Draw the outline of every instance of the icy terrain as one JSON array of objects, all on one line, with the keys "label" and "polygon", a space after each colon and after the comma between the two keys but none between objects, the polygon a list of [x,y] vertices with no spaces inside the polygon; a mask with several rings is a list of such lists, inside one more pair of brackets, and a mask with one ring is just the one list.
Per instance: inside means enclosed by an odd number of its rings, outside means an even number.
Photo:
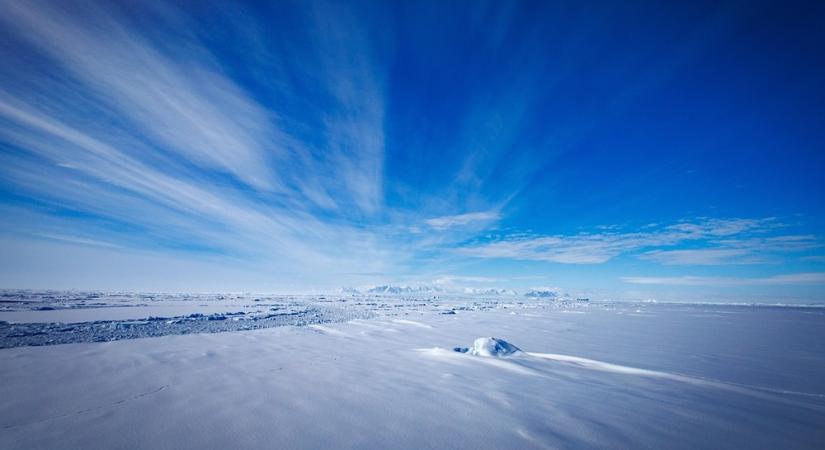
[{"label": "icy terrain", "polygon": [[7,292],[0,296],[0,412],[0,448],[413,448],[820,448],[825,439],[825,308],[605,303],[562,301],[512,295],[446,296],[431,293],[365,294],[330,296],[179,295]]}]

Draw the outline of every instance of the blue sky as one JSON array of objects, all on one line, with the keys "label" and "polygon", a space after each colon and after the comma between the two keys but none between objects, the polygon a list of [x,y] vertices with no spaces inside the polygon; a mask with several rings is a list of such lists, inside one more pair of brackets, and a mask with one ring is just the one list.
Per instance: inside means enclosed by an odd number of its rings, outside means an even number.
[{"label": "blue sky", "polygon": [[437,285],[447,289],[548,287],[595,298],[680,300],[825,301],[825,180],[825,84],[825,6],[814,2],[593,2],[281,2],[229,5],[222,2],[3,2],[0,38],[0,287],[29,288],[292,292],[376,284]]}]

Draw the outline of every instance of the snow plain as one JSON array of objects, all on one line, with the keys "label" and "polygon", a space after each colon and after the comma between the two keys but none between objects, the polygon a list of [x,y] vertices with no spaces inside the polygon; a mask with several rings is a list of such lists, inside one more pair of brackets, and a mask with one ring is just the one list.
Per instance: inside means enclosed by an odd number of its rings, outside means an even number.
[{"label": "snow plain", "polygon": [[[45,339],[32,346],[18,338],[0,337],[6,348],[0,350],[0,449],[78,448],[376,448],[820,448],[825,440],[825,308],[561,302],[512,296],[454,297],[375,296],[305,297],[205,296],[83,300],[81,295],[61,294],[59,301],[31,295],[28,302],[7,301],[0,321],[12,313],[49,314],[49,319],[3,324],[5,328],[47,326],[63,310],[70,313],[73,328],[123,322],[114,310],[137,308],[127,318],[138,331],[150,323],[149,316],[164,316],[152,337],[76,333],[76,343],[53,345],[61,341]],[[260,323],[258,329],[220,329],[203,331],[171,318],[234,311],[249,317],[265,316],[272,307],[301,313],[299,322],[224,319],[211,322]],[[92,342],[97,335],[116,340]]]}]

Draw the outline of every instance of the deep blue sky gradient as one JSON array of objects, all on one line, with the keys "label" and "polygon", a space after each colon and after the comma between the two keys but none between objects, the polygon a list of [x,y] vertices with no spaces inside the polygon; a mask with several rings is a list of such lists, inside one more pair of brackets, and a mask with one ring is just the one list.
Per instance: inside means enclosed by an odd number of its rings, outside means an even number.
[{"label": "deep blue sky gradient", "polygon": [[825,179],[825,6],[820,2],[254,2],[231,5],[220,2],[4,2],[0,27],[0,236],[0,286],[211,291],[301,291],[384,283],[436,285],[447,289],[544,287],[600,298],[760,301],[825,301]]}]

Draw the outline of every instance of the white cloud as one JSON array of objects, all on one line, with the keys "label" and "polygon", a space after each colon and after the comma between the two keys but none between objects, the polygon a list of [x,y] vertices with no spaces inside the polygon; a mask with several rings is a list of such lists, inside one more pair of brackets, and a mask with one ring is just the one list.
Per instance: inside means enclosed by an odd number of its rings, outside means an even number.
[{"label": "white cloud", "polygon": [[784,255],[813,249],[823,246],[814,235],[787,235],[785,236],[759,237],[742,239],[714,239],[709,242],[712,248],[668,250],[652,250],[641,255],[642,258],[670,265],[725,265],[767,263],[781,261]]},{"label": "white cloud", "polygon": [[592,264],[606,262],[624,251],[643,245],[636,236],[614,236],[599,234],[590,235],[556,236],[533,238],[508,239],[472,247],[466,247],[458,249],[461,254],[478,257],[491,258],[505,258],[525,260],[535,260],[574,264]]},{"label": "white cloud", "polygon": [[122,248],[119,245],[104,241],[68,235],[53,234],[47,233],[36,233],[35,236],[38,237],[61,242],[86,246],[113,248]]},{"label": "white cloud", "polygon": [[[19,102],[78,128],[100,140],[105,134],[110,142],[127,134],[151,145],[131,155],[137,159],[153,159],[154,164],[177,167],[181,159],[197,168],[225,173],[255,190],[277,195],[293,207],[311,202],[320,208],[375,212],[381,202],[383,153],[383,87],[371,58],[370,41],[359,32],[343,33],[357,28],[357,18],[325,11],[316,17],[308,13],[308,24],[324,30],[310,35],[324,36],[300,61],[305,67],[292,69],[311,71],[318,84],[318,94],[330,100],[324,109],[310,109],[311,123],[306,123],[260,104],[230,77],[193,30],[184,28],[190,23],[173,7],[151,7],[156,28],[173,27],[176,39],[159,44],[148,32],[135,26],[113,7],[73,4],[71,11],[59,4],[6,2],[1,23],[14,35],[57,63],[52,73],[40,80],[39,91],[55,91],[55,95],[36,100],[34,95],[18,97]],[[98,130],[88,121],[74,120],[73,115],[82,106],[116,118]],[[316,127],[322,140],[309,144],[285,130]],[[62,89],[81,94],[69,105],[61,104]],[[271,80],[287,85],[289,81]]]},{"label": "white cloud", "polygon": [[764,262],[764,260],[753,258],[749,250],[745,249],[729,249],[712,248],[708,249],[670,250],[656,250],[645,253],[641,257],[645,259],[671,265],[710,265],[733,264],[743,264]]},{"label": "white cloud", "polygon": [[100,95],[100,101],[117,110],[120,116],[129,120],[145,134],[157,140],[167,149],[172,149],[193,162],[209,168],[220,168],[255,188],[272,189],[277,187],[278,176],[269,169],[267,153],[284,152],[279,146],[265,145],[269,141],[281,141],[267,119],[267,114],[233,83],[220,74],[220,69],[206,58],[195,61],[176,61],[172,56],[153,46],[139,33],[133,31],[109,14],[87,10],[93,19],[80,24],[75,17],[51,6],[11,2],[5,4],[6,25],[21,28],[18,34],[59,62],[74,76]]},{"label": "white cloud", "polygon": [[[0,140],[16,151],[0,153],[0,177],[49,208],[64,208],[94,216],[96,221],[81,224],[49,214],[45,208],[24,211],[6,206],[22,234],[92,246],[109,241],[142,247],[208,247],[254,259],[276,272],[289,266],[331,271],[384,271],[407,250],[400,245],[391,246],[381,226],[366,230],[353,222],[377,211],[382,204],[383,126],[384,93],[369,40],[358,32],[337,34],[309,49],[293,70],[311,71],[325,108],[305,107],[299,119],[260,103],[229,76],[197,38],[197,30],[185,28],[188,21],[172,8],[152,8],[157,29],[177,24],[174,41],[159,41],[118,13],[116,4],[64,7],[60,2],[31,4],[6,2],[0,23],[4,36],[13,36],[14,45],[0,48],[0,59],[20,53],[42,56],[47,73],[20,64],[4,67],[36,89],[6,86],[0,89]],[[357,18],[322,13],[324,24],[308,18],[307,26],[325,29],[308,34],[321,37],[333,26],[343,30],[359,30]],[[130,233],[98,225],[105,220],[140,230]],[[309,127],[317,131],[317,138],[308,143],[298,132]],[[286,80],[270,80],[285,84],[283,96],[294,90]]]},{"label": "white cloud", "polygon": [[454,227],[466,225],[476,222],[482,222],[482,223],[495,221],[499,219],[500,215],[498,211],[486,211],[482,212],[467,213],[458,215],[444,216],[429,219],[424,222],[432,228],[438,230],[443,230]]},{"label": "white cloud", "polygon": [[673,277],[620,277],[623,282],[632,284],[655,285],[682,286],[737,286],[760,285],[776,285],[825,284],[825,273],[819,272],[811,273],[800,273],[780,275],[758,278],[718,277],[689,276]]},{"label": "white cloud", "polygon": [[[650,249],[640,257],[668,264],[712,264],[765,262],[767,254],[796,252],[822,245],[814,236],[794,236],[750,237],[755,233],[765,233],[781,225],[773,218],[761,219],[700,219],[694,222],[682,222],[672,225],[655,228],[646,227],[644,231],[624,233],[618,232],[581,233],[575,235],[529,236],[507,237],[496,241],[457,248],[458,253],[475,257],[546,261],[573,264],[595,264],[604,263],[622,254],[633,253]],[[684,243],[702,244],[704,248],[692,249],[667,249]]]},{"label": "white cloud", "polygon": [[747,232],[760,231],[764,231],[783,226],[774,217],[754,219],[745,219],[741,218],[729,219],[700,218],[696,221],[690,222],[683,222],[665,227],[669,232],[683,233],[686,238],[691,238],[695,239],[712,237],[716,238],[737,235]]},{"label": "white cloud", "polygon": [[494,283],[504,281],[503,279],[494,277],[472,276],[444,275],[432,280],[432,284],[439,285],[470,284],[481,284]]}]

